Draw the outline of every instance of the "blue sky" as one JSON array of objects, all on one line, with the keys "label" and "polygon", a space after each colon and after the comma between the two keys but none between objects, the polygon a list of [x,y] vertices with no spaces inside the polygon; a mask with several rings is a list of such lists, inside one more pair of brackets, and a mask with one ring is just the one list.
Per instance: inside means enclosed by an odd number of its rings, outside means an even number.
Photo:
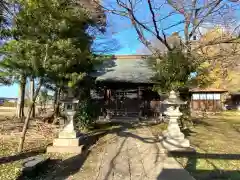
[{"label": "blue sky", "polygon": [[0,89],[0,97],[17,97],[17,92],[18,94],[17,88],[18,90],[18,86],[19,85],[15,84],[11,86],[1,86]]}]

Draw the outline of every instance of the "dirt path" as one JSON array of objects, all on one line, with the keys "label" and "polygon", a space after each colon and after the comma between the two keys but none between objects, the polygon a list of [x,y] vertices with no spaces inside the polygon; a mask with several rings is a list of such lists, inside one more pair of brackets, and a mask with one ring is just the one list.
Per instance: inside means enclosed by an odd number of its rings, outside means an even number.
[{"label": "dirt path", "polygon": [[107,132],[107,134],[103,133],[97,143],[93,141],[88,149],[85,150],[82,154],[74,156],[66,157],[64,159],[58,158],[46,167],[44,172],[40,173],[37,177],[33,177],[34,180],[194,180],[177,162],[174,158],[167,156],[158,140],[154,137],[147,127],[141,126],[134,128],[127,129],[128,125],[124,125],[119,127],[114,128]]},{"label": "dirt path", "polygon": [[172,158],[167,157],[163,152],[163,148],[161,146],[152,135],[149,130],[145,127],[135,129],[131,130],[124,130],[113,134],[109,134],[99,141],[105,142],[107,143],[100,143],[94,147],[83,165],[79,171],[73,175],[67,176],[69,177],[65,179],[82,180],[177,180],[193,180],[193,178]]}]

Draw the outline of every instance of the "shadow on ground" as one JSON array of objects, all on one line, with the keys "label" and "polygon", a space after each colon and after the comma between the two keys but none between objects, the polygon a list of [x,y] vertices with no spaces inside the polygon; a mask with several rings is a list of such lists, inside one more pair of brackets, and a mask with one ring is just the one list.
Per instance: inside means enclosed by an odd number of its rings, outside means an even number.
[{"label": "shadow on ground", "polygon": [[22,153],[10,156],[5,157],[1,157],[0,160],[0,165],[2,164],[11,163],[15,161],[21,160],[26,158],[34,156],[45,153],[46,148],[45,147],[41,147],[43,148],[32,149],[29,151]]},{"label": "shadow on ground", "polygon": [[[239,180],[240,178],[240,170],[225,170],[217,168],[213,163],[209,162],[210,159],[221,160],[240,160],[240,154],[216,154],[212,153],[212,154],[208,153],[188,152],[172,152],[167,154],[169,155],[167,156],[177,158],[182,157],[187,158],[187,161],[185,169],[189,171],[193,175],[196,180]],[[183,170],[175,169],[163,169],[163,170],[159,175],[158,180],[174,180],[174,177],[180,177],[183,172]],[[214,167],[214,170],[203,170],[197,169],[197,161],[201,159],[203,159],[207,161]],[[188,180],[186,179],[178,179],[181,180]]]},{"label": "shadow on ground", "polygon": [[[146,143],[156,143],[158,139],[154,138],[144,137],[140,137],[136,135],[125,130],[129,128],[135,128],[140,126],[142,125],[138,125],[130,123],[107,123],[103,124],[98,124],[94,127],[95,131],[87,134],[87,138],[83,140],[84,148],[82,153],[64,160],[59,159],[51,160],[50,161],[47,166],[42,169],[36,176],[32,177],[22,177],[17,180],[30,179],[42,179],[49,180],[51,179],[64,180],[70,176],[76,174],[81,168],[91,152],[91,148],[99,139],[107,134],[116,134],[117,136],[124,137],[125,140],[130,137],[136,139],[140,140]],[[111,172],[114,168],[113,164],[114,160],[120,153],[125,141],[123,141],[122,146],[118,149],[118,153],[116,155],[111,161],[108,171],[108,172],[105,178],[107,180]],[[118,126],[109,129],[108,130],[109,126]],[[158,152],[157,155],[159,154]]]},{"label": "shadow on ground", "polygon": [[[108,171],[104,179],[98,179],[101,180],[108,180],[112,171],[114,170],[114,160],[118,157],[125,142],[126,138],[132,138],[137,139],[145,143],[151,143],[156,144],[159,140],[153,137],[141,137],[128,131],[124,131],[128,128],[132,128],[133,129],[142,126],[147,126],[145,125],[139,125],[128,123],[106,123],[99,125],[99,124],[94,127],[95,131],[88,134],[87,138],[83,142],[85,146],[83,153],[69,158],[65,160],[58,159],[56,160],[51,160],[49,163],[37,176],[30,178],[22,177],[21,179],[37,179],[54,180],[52,179],[60,180],[64,180],[70,176],[76,174],[81,168],[85,162],[91,152],[91,148],[99,139],[107,134],[115,134],[120,137],[125,137],[123,141],[115,156],[111,159]],[[182,157],[187,158],[187,164],[185,169],[193,173],[195,178],[201,180],[240,180],[240,170],[234,170],[230,171],[218,169],[216,166],[214,170],[201,170],[197,169],[197,160],[202,159],[209,160],[207,159],[228,160],[240,160],[240,154],[212,154],[192,152],[173,152],[168,154],[167,156],[177,158]],[[194,180],[189,175],[188,179],[181,179],[182,175],[187,172],[183,169],[163,169],[157,178],[157,180]],[[156,162],[158,157],[161,152],[156,152]],[[195,132],[184,132],[190,135]],[[108,129],[108,127],[114,126],[118,126]]]}]

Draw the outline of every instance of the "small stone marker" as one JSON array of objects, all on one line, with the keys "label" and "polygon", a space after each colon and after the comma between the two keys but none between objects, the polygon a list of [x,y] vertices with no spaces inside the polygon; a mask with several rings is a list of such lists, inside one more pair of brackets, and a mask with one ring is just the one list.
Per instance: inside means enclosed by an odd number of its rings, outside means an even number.
[{"label": "small stone marker", "polygon": [[35,157],[30,157],[24,160],[23,159],[22,166],[22,175],[29,176],[31,176],[38,172],[40,168],[41,168],[45,165],[44,164],[50,159],[45,157],[39,156],[33,156]]}]

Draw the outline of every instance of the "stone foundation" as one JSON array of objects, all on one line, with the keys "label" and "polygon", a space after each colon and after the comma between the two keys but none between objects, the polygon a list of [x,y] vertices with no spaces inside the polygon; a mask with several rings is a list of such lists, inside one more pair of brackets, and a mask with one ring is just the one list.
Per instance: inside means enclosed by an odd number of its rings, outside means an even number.
[{"label": "stone foundation", "polygon": [[63,139],[57,138],[59,139],[54,139],[53,144],[53,146],[79,146],[80,144],[80,139],[78,138],[72,139],[68,139],[64,138],[66,139],[61,138]]},{"label": "stone foundation", "polygon": [[[159,137],[159,138],[162,143],[162,144],[166,150],[171,151],[184,151],[184,149],[188,149],[190,147],[190,143],[188,139],[186,139],[184,135],[181,131],[177,120],[182,114],[179,110],[179,106],[175,107],[174,106],[170,106],[165,113],[168,117],[169,121],[167,130],[163,132],[162,136]],[[184,104],[181,102],[177,102],[180,101],[177,97],[174,92],[171,92],[170,95],[169,99],[166,102],[170,104]]]},{"label": "stone foundation", "polygon": [[167,135],[163,135],[158,138],[162,141],[162,144],[166,150],[171,151],[183,151],[189,148],[190,147],[190,143],[188,139],[184,139],[184,138],[177,139],[173,137],[165,136]]},{"label": "stone foundation", "polygon": [[76,131],[72,131],[68,132],[70,131],[64,131],[64,130],[60,132],[58,136],[60,140],[61,139],[70,139],[77,138],[77,132]]},{"label": "stone foundation", "polygon": [[47,147],[47,153],[81,153],[83,145],[81,145],[81,138],[79,137],[77,137],[77,132],[75,131],[66,131],[64,130],[59,133],[59,137],[53,140],[53,146],[51,146]]},{"label": "stone foundation", "polygon": [[79,145],[81,146],[51,146],[47,147],[47,153],[67,153],[80,154],[82,151],[83,145]]}]

